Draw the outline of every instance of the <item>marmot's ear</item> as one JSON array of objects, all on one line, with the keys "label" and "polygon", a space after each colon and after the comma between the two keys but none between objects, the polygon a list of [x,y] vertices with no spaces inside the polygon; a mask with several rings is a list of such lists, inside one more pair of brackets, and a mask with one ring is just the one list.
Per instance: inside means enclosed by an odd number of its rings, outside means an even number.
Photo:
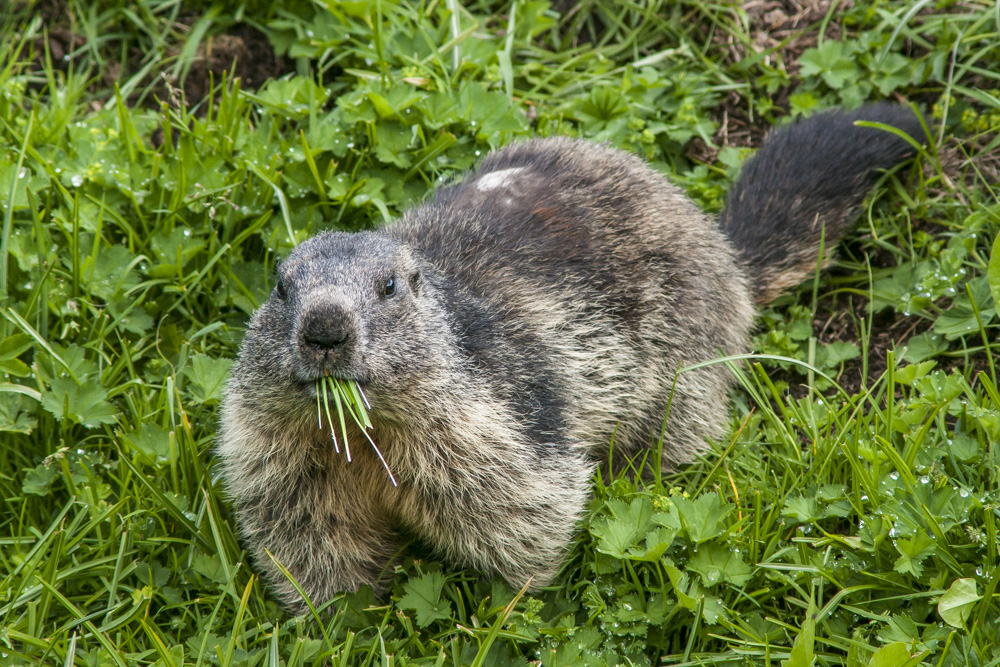
[{"label": "marmot's ear", "polygon": [[420,289],[422,285],[422,276],[419,269],[414,269],[408,277],[408,284],[414,295],[419,296]]}]

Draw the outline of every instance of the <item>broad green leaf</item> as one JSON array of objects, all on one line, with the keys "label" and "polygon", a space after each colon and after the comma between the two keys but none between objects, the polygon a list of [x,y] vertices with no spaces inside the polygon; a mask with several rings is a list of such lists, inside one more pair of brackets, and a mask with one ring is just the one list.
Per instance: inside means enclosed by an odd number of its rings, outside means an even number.
[{"label": "broad green leaf", "polygon": [[28,494],[42,496],[47,495],[53,483],[58,476],[58,473],[55,467],[51,467],[43,464],[39,464],[27,472],[22,483],[22,492]]},{"label": "broad green leaf", "polygon": [[925,650],[914,655],[911,654],[907,644],[903,642],[895,642],[882,647],[876,651],[868,663],[868,667],[913,667],[919,664],[924,657],[931,652]]},{"label": "broad green leaf", "polygon": [[822,353],[821,358],[817,361],[822,367],[833,368],[839,367],[842,363],[856,358],[860,356],[860,350],[857,344],[846,341],[834,341],[821,347]]},{"label": "broad green leaf", "polygon": [[682,607],[693,611],[697,609],[697,599],[687,594],[689,586],[689,578],[687,574],[668,561],[664,568],[666,570],[679,605]]},{"label": "broad green leaf", "polygon": [[449,619],[453,611],[450,603],[447,599],[441,600],[441,594],[447,578],[439,572],[431,572],[410,580],[402,586],[406,594],[399,600],[398,607],[415,611],[418,625],[424,627],[437,620]]},{"label": "broad green leaf", "polygon": [[115,422],[116,411],[113,405],[105,400],[107,392],[97,381],[91,380],[78,384],[70,378],[56,378],[51,382],[50,390],[43,395],[42,406],[58,419],[82,424],[88,428],[94,428],[102,424],[111,424]]},{"label": "broad green leaf", "polygon": [[[966,334],[979,332],[979,321],[986,327],[996,316],[996,303],[992,294],[992,284],[988,281],[986,275],[971,279],[967,284],[970,292],[961,291],[955,298],[949,308],[939,315],[935,322],[933,329],[935,333],[942,334],[949,340],[954,340]],[[969,292],[979,313],[978,319],[970,301]]]},{"label": "broad green leaf", "polygon": [[924,570],[921,561],[934,553],[935,541],[924,532],[920,530],[911,539],[899,538],[896,543],[897,551],[901,554],[894,565],[894,569],[901,574],[911,573],[914,577],[919,578]]},{"label": "broad green leaf", "polygon": [[953,627],[963,628],[970,614],[975,603],[980,597],[977,592],[976,580],[971,578],[962,578],[954,581],[951,587],[941,597],[938,604],[938,613],[944,621]]},{"label": "broad green leaf", "polygon": [[[0,212],[5,212],[6,208],[13,202],[12,209],[17,210],[27,208],[30,204],[28,196],[29,191],[36,193],[47,188],[49,184],[48,178],[44,176],[35,176],[31,170],[23,166],[19,170],[16,161],[0,160]],[[11,193],[13,185],[13,199],[8,202],[8,197]]]},{"label": "broad green leaf", "polygon": [[30,434],[37,425],[37,420],[29,406],[29,399],[21,394],[8,391],[0,391],[0,431]]},{"label": "broad green leaf", "polygon": [[753,569],[745,563],[740,556],[731,549],[719,544],[711,543],[701,547],[695,555],[690,559],[687,569],[700,574],[704,586],[711,587],[723,582],[728,582],[735,586],[742,586],[749,580]]},{"label": "broad green leaf", "polygon": [[850,515],[851,511],[851,506],[844,496],[844,489],[841,485],[829,484],[819,488],[816,493],[816,497],[822,505],[822,512],[825,518],[835,517],[842,518]]},{"label": "broad green leaf", "polygon": [[96,373],[99,368],[97,362],[87,358],[86,349],[76,344],[71,344],[64,347],[56,343],[49,343],[52,349],[66,366],[66,367],[46,352],[36,350],[36,357],[43,379],[63,377],[69,369],[70,374],[81,380]]},{"label": "broad green leaf", "polygon": [[228,639],[214,634],[203,628],[200,632],[191,636],[186,640],[186,644],[191,653],[195,655],[200,655],[205,651],[214,653],[217,648],[224,648],[226,646]]},{"label": "broad green leaf", "polygon": [[0,341],[0,375],[7,374],[22,377],[30,373],[29,367],[17,357],[29,349],[33,344],[32,338],[26,334],[20,333],[8,337]]},{"label": "broad green leaf", "polygon": [[459,121],[459,106],[454,96],[439,92],[435,92],[426,96],[417,106],[427,119],[426,123],[429,128],[436,130]]},{"label": "broad green leaf", "polygon": [[[605,637],[597,627],[590,625],[575,627],[571,640],[560,644],[554,651],[549,653],[548,659],[541,663],[546,667],[606,667],[607,663],[597,651]],[[514,665],[528,665],[528,662],[514,663]]]},{"label": "broad green leaf", "polygon": [[171,571],[158,562],[154,561],[150,564],[145,562],[141,562],[137,563],[135,572],[137,577],[142,583],[158,588],[165,586],[170,581]]},{"label": "broad green leaf", "polygon": [[167,462],[169,454],[169,432],[156,424],[144,423],[139,431],[129,434],[124,434],[120,437],[140,454],[140,458],[148,465],[155,465]]},{"label": "broad green leaf", "polygon": [[846,660],[846,667],[866,667],[867,663],[867,658],[872,655],[872,651],[868,649],[864,634],[859,629],[855,629],[853,633],[852,640],[849,645]]},{"label": "broad green leaf", "polygon": [[181,645],[174,645],[164,655],[154,663],[153,667],[184,667],[184,647]]},{"label": "broad green leaf", "polygon": [[799,497],[794,497],[786,500],[785,505],[781,512],[783,516],[788,516],[804,523],[810,523],[824,518],[824,512],[820,509],[819,504],[815,498]]},{"label": "broad green leaf", "polygon": [[794,641],[789,660],[782,661],[782,667],[810,667],[813,661],[815,645],[815,623],[816,609],[811,603],[801,627],[800,632]]},{"label": "broad green leaf", "polygon": [[134,304],[134,300],[127,298],[113,299],[107,303],[109,313],[117,322],[117,326],[126,331],[140,335],[144,334],[153,327],[154,321],[143,306]]},{"label": "broad green leaf", "polygon": [[381,162],[406,169],[410,167],[412,162],[409,152],[414,140],[413,130],[401,123],[392,121],[382,121],[375,126],[375,140],[374,153]]},{"label": "broad green leaf", "polygon": [[691,540],[698,544],[706,541],[722,533],[725,528],[723,521],[733,508],[732,504],[724,503],[716,493],[709,493],[701,496],[693,502],[683,497],[676,496],[673,500],[680,514],[682,523]]},{"label": "broad green leaf", "polygon": [[963,390],[963,377],[958,373],[947,374],[943,371],[934,371],[933,373],[915,381],[914,386],[922,396],[929,399],[935,403],[944,404],[959,396]]},{"label": "broad green leaf", "polygon": [[965,433],[956,433],[952,439],[948,442],[948,452],[964,463],[972,462],[978,458],[980,454],[980,447],[979,443],[976,439]]},{"label": "broad green leaf", "polygon": [[898,642],[911,643],[920,641],[921,633],[916,623],[908,616],[904,614],[896,614],[891,617],[887,625],[878,632],[878,639],[884,643],[894,643]]},{"label": "broad green leaf", "polygon": [[633,500],[630,505],[619,499],[610,499],[604,507],[610,512],[611,517],[596,521],[591,528],[592,534],[598,538],[597,550],[617,558],[625,558],[628,550],[638,545],[639,540],[652,528],[652,503],[649,497],[643,496]]},{"label": "broad green leaf", "polygon": [[789,96],[790,109],[795,116],[807,114],[813,111],[819,103],[819,99],[814,95],[806,90]]},{"label": "broad green leaf", "polygon": [[924,361],[896,369],[895,374],[895,378],[896,382],[909,386],[913,386],[920,379],[924,377],[933,369],[936,364],[934,361]]},{"label": "broad green leaf", "polygon": [[153,252],[153,263],[147,273],[154,278],[166,278],[175,277],[180,270],[204,248],[205,242],[200,235],[193,234],[188,227],[175,227],[171,233],[163,232],[156,234],[151,240],[151,245]]},{"label": "broad green leaf", "polygon": [[683,608],[696,612],[700,600],[702,604],[702,618],[709,624],[716,624],[720,618],[725,619],[729,617],[729,613],[718,597],[711,595],[696,582],[692,581],[688,574],[680,570],[668,560],[664,567],[672,586],[679,605]]},{"label": "broad green leaf", "polygon": [[103,248],[96,256],[87,256],[82,263],[82,275],[86,283],[87,290],[93,295],[107,301],[123,295],[139,283],[139,278],[134,271],[140,259],[123,246],[117,245]]},{"label": "broad green leaf", "polygon": [[[905,343],[904,352],[897,358],[910,364],[917,364],[946,351],[949,344],[943,336],[928,331],[911,338]],[[915,368],[913,365],[906,368]]]},{"label": "broad green leaf", "polygon": [[228,579],[226,572],[218,555],[200,553],[193,558],[192,567],[194,571],[219,584],[223,584],[227,583]]},{"label": "broad green leaf", "polygon": [[720,618],[724,620],[730,617],[726,608],[722,603],[719,597],[706,593],[704,593],[702,597],[703,602],[702,607],[702,617],[704,621],[710,625],[716,624]]},{"label": "broad green leaf", "polygon": [[629,549],[627,553],[627,557],[633,560],[638,560],[648,562],[653,562],[659,560],[660,558],[672,544],[678,531],[661,527],[651,530],[646,534],[644,547],[634,547]]},{"label": "broad green leaf", "polygon": [[268,106],[273,111],[281,115],[296,118],[304,116],[312,108],[322,107],[331,91],[317,83],[310,77],[295,76],[288,79],[271,80],[256,95],[258,101]]},{"label": "broad green leaf", "polygon": [[1000,304],[1000,233],[994,240],[989,261],[987,273],[987,278],[990,290],[995,304]]},{"label": "broad green leaf", "polygon": [[887,96],[895,89],[908,83],[912,75],[912,66],[910,60],[898,53],[889,53],[883,60],[878,70],[874,73],[873,80],[882,95]]},{"label": "broad green leaf", "polygon": [[217,403],[221,396],[228,374],[233,362],[229,359],[223,358],[216,359],[205,355],[198,354],[191,357],[189,366],[184,375],[194,386],[191,395],[196,402],[210,405]]},{"label": "broad green leaf", "polygon": [[817,48],[807,49],[800,58],[801,71],[804,76],[819,76],[832,89],[840,89],[857,76],[858,70],[853,60],[849,55],[844,53],[844,43],[834,40],[827,40]]}]

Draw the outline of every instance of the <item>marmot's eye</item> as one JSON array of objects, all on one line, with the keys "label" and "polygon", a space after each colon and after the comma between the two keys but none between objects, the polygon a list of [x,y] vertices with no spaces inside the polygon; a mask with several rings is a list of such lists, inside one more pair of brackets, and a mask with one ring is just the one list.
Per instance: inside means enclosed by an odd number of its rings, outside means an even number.
[{"label": "marmot's eye", "polygon": [[281,299],[285,299],[287,295],[286,287],[283,281],[279,279],[275,288],[275,292]]},{"label": "marmot's eye", "polygon": [[384,297],[390,297],[394,296],[396,292],[396,288],[394,276],[390,276],[390,277],[386,279],[381,288],[381,292]]}]

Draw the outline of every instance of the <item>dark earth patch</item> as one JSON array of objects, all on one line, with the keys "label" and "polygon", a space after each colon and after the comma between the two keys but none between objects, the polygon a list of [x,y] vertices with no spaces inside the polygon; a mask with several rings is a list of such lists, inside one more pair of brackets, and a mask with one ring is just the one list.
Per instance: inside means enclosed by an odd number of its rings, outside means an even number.
[{"label": "dark earth patch", "polygon": [[255,91],[267,80],[277,78],[295,69],[286,60],[276,54],[266,36],[251,26],[238,24],[221,34],[210,37],[198,46],[198,51],[182,84],[186,99],[190,102],[200,101],[208,95],[213,85],[218,85],[223,77],[240,79],[242,88]]},{"label": "dark earth patch", "polygon": [[54,70],[66,72],[72,69],[77,72],[92,70],[95,74],[88,83],[90,95],[99,103],[113,96],[115,84],[122,85],[139,73],[154,57],[171,65],[153,68],[154,72],[133,87],[127,102],[133,105],[157,106],[160,100],[177,102],[177,90],[182,91],[184,100],[190,107],[199,104],[224,79],[240,78],[243,89],[256,90],[267,80],[293,72],[294,64],[277,55],[266,36],[251,25],[236,23],[214,34],[210,31],[198,46],[189,64],[178,68],[182,75],[180,82],[158,76],[159,72],[172,69],[195,22],[197,16],[180,16],[166,28],[175,36],[162,54],[153,53],[155,46],[137,41],[134,26],[120,25],[121,34],[109,34],[99,45],[91,44],[75,12],[82,11],[65,0],[43,0],[35,3],[22,3],[8,8],[13,18],[26,15],[39,18],[49,39],[41,34],[22,48],[31,50],[31,78],[43,82],[46,60],[50,59]]}]

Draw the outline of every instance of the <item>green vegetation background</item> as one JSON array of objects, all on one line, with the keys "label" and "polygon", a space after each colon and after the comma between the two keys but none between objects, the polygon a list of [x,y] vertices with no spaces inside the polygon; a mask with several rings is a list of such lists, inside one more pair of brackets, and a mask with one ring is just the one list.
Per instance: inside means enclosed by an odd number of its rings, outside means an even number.
[{"label": "green vegetation background", "polygon": [[[995,364],[1000,253],[990,247],[1000,228],[1000,5],[982,0],[815,2],[508,1],[389,0],[184,3],[178,0],[14,1],[0,18],[0,564],[0,665],[653,665],[999,665],[998,542],[1000,407]],[[595,499],[555,587],[518,599],[504,585],[409,554],[401,561],[388,601],[364,591],[332,600],[320,616],[289,617],[276,607],[246,561],[213,471],[211,452],[219,393],[249,313],[268,295],[275,259],[321,228],[362,229],[382,224],[499,145],[531,135],[570,134],[608,142],[644,156],[713,212],[765,129],[817,110],[885,98],[918,105],[929,121],[929,149],[883,181],[831,269],[763,311],[753,360],[736,369],[743,388],[734,396],[732,438],[714,444],[705,460],[642,484],[629,469],[595,480]]]}]

